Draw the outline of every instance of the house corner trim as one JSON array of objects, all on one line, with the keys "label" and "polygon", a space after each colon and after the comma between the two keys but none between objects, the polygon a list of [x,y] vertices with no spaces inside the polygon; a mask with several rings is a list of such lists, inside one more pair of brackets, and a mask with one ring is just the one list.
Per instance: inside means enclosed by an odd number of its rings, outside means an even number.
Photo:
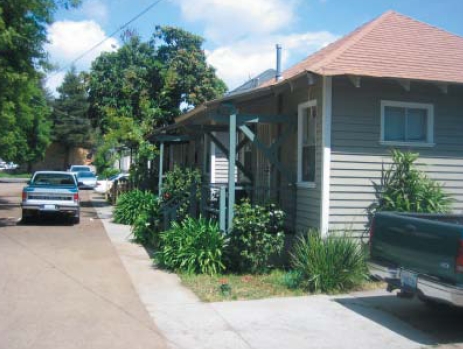
[{"label": "house corner trim", "polygon": [[331,136],[332,114],[332,77],[324,76],[323,79],[323,92],[322,97],[323,101],[322,106],[322,159],[321,198],[320,221],[320,231],[322,237],[326,237],[328,233],[329,225],[330,195],[330,181],[331,159]]}]

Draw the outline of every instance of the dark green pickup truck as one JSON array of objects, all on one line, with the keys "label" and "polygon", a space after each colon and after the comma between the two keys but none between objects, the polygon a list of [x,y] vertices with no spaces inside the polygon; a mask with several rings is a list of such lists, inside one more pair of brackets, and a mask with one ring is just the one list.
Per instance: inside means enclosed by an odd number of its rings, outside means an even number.
[{"label": "dark green pickup truck", "polygon": [[370,257],[369,268],[372,275],[387,282],[389,291],[400,289],[399,295],[407,297],[418,296],[422,301],[448,303],[456,306],[463,307],[463,215],[433,214],[418,214],[387,212],[379,212],[375,216],[370,228]]}]

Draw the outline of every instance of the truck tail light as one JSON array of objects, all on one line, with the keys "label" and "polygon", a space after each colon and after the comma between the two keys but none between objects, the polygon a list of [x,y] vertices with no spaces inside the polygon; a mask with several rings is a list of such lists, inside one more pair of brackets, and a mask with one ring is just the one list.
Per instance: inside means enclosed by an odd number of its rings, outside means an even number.
[{"label": "truck tail light", "polygon": [[459,242],[458,251],[456,259],[456,266],[455,268],[457,273],[463,273],[463,239],[460,239]]},{"label": "truck tail light", "polygon": [[27,200],[27,192],[26,191],[22,191],[22,198],[23,202],[25,200]]},{"label": "truck tail light", "polygon": [[74,201],[78,201],[79,199],[79,195],[80,194],[76,193],[74,195]]}]

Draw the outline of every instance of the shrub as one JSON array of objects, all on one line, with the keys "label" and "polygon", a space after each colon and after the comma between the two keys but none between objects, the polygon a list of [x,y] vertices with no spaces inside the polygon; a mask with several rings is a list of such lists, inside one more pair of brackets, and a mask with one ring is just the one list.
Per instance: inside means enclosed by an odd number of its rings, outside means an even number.
[{"label": "shrub", "polygon": [[[177,216],[176,221],[181,222],[189,213],[190,203],[191,205],[193,200],[199,201],[201,196],[201,174],[198,169],[184,168],[177,166],[176,165],[172,171],[167,172],[162,187],[162,202],[171,206],[178,206],[177,211]],[[195,198],[191,198],[192,193],[194,192]]]},{"label": "shrub", "polygon": [[108,178],[118,174],[121,172],[117,169],[113,168],[107,168],[103,170],[101,175],[103,179],[104,178]]},{"label": "shrub", "polygon": [[156,253],[156,258],[159,264],[167,269],[183,271],[189,273],[197,273],[214,275],[225,270],[225,266],[222,261],[223,250],[226,245],[226,239],[224,235],[220,230],[216,222],[202,218],[196,219],[189,217],[179,223],[174,221],[170,230],[160,233],[160,245],[159,252]]},{"label": "shrub", "polygon": [[347,291],[352,289],[358,286],[367,279],[368,275],[367,270],[365,252],[357,242],[346,235],[339,237],[330,237],[326,239],[322,239],[319,232],[315,231],[311,231],[306,235],[298,238],[293,247],[291,254],[291,264],[298,277],[300,286],[310,292],[318,293],[319,292],[327,293]]},{"label": "shrub", "polygon": [[158,204],[158,200],[156,196],[152,193],[148,191],[141,191],[136,189],[131,191],[130,191],[123,194],[118,198],[114,212],[114,222],[122,224],[133,225],[135,222],[138,216],[144,212],[153,212],[156,208]]},{"label": "shrub", "polygon": [[414,164],[418,158],[419,154],[407,152],[401,152],[393,149],[392,154],[393,165],[382,173],[381,184],[375,184],[376,196],[376,202],[371,205],[368,210],[370,217],[377,211],[420,212],[418,213],[444,213],[449,211],[452,200],[443,190],[440,184],[427,177],[424,173],[416,168]]},{"label": "shrub", "polygon": [[155,204],[139,214],[132,226],[132,232],[135,241],[144,244],[148,244],[152,246],[157,247],[159,243],[159,233],[161,230],[161,219],[159,200],[156,198]]},{"label": "shrub", "polygon": [[227,253],[228,263],[231,269],[241,272],[245,272],[258,273],[267,271],[270,264],[271,257],[281,253],[284,246],[284,235],[283,231],[284,221],[284,213],[273,204],[262,206],[258,205],[252,206],[247,198],[239,204],[235,206],[235,215],[233,221],[233,225],[229,235],[230,239],[229,246]]}]

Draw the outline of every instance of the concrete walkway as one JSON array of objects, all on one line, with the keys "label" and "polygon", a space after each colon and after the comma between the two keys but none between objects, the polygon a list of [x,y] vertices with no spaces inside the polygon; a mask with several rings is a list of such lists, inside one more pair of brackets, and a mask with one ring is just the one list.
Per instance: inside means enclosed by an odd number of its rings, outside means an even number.
[{"label": "concrete walkway", "polygon": [[394,297],[381,291],[353,296],[330,297],[321,295],[304,297],[216,303],[201,303],[191,291],[182,286],[178,277],[155,268],[145,250],[138,245],[130,242],[130,227],[111,223],[111,208],[104,205],[99,197],[95,194],[94,199],[97,211],[142,301],[158,327],[168,341],[170,347],[176,349],[206,349],[210,348],[235,349],[243,348],[250,349],[294,349],[307,348],[322,349],[326,348],[361,349],[380,348],[413,349],[438,344],[432,338],[361,299],[365,297]]}]

